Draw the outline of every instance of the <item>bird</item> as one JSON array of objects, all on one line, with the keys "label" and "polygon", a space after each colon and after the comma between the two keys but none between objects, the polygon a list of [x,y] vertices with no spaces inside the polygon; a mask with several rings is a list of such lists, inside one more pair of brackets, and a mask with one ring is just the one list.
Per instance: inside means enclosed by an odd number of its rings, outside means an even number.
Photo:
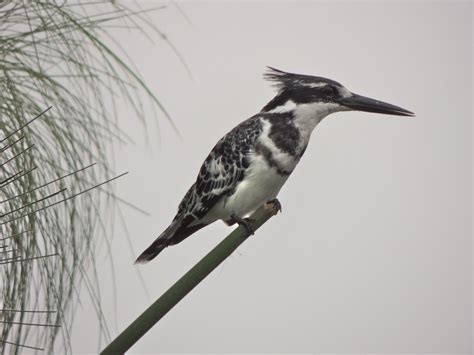
[{"label": "bird", "polygon": [[260,112],[239,124],[220,139],[204,161],[194,183],[187,192],[179,205],[177,213],[171,223],[145,251],[136,259],[136,263],[143,263],[151,261],[166,247],[177,244],[202,228],[218,220],[222,220],[229,226],[236,224],[243,226],[249,235],[254,232],[251,226],[250,214],[264,204],[270,203],[281,212],[281,205],[277,197],[280,190],[296,167],[305,152],[314,129],[322,119],[331,114],[342,111],[358,111],[401,116],[414,116],[413,112],[391,104],[352,93],[340,83],[323,77],[290,73],[268,66],[263,78],[272,83],[277,92],[275,97],[264,106]]}]

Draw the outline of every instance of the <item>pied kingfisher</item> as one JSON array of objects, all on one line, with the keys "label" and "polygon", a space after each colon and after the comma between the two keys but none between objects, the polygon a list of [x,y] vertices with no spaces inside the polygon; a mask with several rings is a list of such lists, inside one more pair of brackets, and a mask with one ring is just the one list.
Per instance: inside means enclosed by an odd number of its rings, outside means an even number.
[{"label": "pied kingfisher", "polygon": [[222,220],[228,225],[238,224],[244,226],[249,234],[254,234],[246,217],[262,205],[271,201],[280,210],[281,206],[276,198],[281,188],[295,168],[305,151],[314,127],[325,117],[333,112],[354,110],[402,116],[414,116],[412,112],[396,106],[352,93],[338,82],[326,78],[289,73],[269,67],[264,77],[275,84],[279,92],[259,113],[241,123],[219,140],[203,163],[195,182],[188,191],[179,205],[177,214],[169,226],[135,261],[141,263],[153,260],[165,247],[178,243],[205,226],[218,220]]}]

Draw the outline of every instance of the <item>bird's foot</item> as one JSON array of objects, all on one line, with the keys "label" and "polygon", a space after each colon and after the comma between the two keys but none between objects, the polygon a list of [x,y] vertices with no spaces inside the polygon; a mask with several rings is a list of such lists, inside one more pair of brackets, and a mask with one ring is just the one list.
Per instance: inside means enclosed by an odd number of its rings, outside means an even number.
[{"label": "bird's foot", "polygon": [[275,216],[277,213],[282,211],[282,207],[280,201],[276,198],[272,200],[266,202],[265,207],[271,211]]},{"label": "bird's foot", "polygon": [[246,230],[249,235],[254,235],[255,233],[255,231],[250,224],[255,222],[255,220],[251,218],[242,218],[234,214],[231,215],[232,220],[239,224],[239,226],[243,226]]}]

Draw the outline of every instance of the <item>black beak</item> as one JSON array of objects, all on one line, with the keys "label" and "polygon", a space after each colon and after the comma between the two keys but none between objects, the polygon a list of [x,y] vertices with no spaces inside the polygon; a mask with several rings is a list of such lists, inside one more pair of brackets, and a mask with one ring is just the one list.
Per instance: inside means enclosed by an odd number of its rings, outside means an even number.
[{"label": "black beak", "polygon": [[342,99],[339,103],[353,110],[369,112],[385,114],[403,116],[414,116],[414,113],[400,107],[387,103],[366,97],[355,94],[352,94],[352,96]]}]

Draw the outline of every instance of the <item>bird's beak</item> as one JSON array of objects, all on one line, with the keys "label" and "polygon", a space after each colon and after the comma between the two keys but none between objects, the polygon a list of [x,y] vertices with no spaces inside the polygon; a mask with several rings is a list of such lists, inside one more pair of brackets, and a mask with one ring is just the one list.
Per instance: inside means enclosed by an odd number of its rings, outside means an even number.
[{"label": "bird's beak", "polygon": [[341,104],[352,110],[362,111],[369,112],[402,116],[414,116],[414,113],[400,107],[387,103],[366,97],[355,94],[352,94],[351,96],[344,98],[340,101]]}]

